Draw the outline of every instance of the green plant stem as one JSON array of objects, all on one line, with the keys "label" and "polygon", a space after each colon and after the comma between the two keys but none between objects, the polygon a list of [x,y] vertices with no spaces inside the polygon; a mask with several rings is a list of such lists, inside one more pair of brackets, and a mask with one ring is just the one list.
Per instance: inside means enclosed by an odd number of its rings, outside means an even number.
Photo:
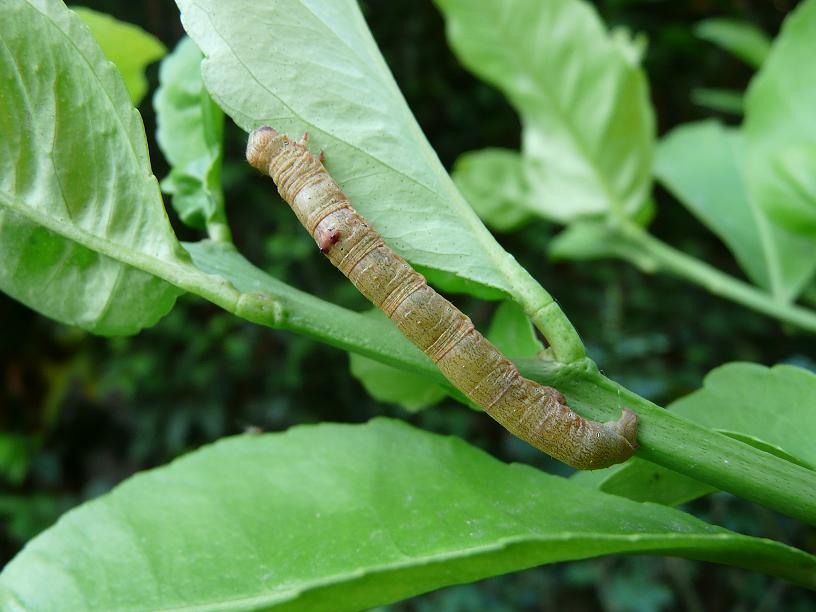
[{"label": "green plant stem", "polygon": [[586,355],[586,350],[576,330],[566,315],[551,295],[525,271],[514,262],[514,269],[508,270],[508,274],[512,274],[519,292],[514,296],[531,319],[533,323],[546,339],[550,345],[555,359],[563,363],[571,363],[583,359]]},{"label": "green plant stem", "polygon": [[680,417],[654,404],[603,376],[591,360],[587,359],[582,363],[564,365],[535,360],[518,362],[522,373],[540,382],[556,387],[567,395],[573,408],[582,415],[601,420],[614,418],[622,406],[632,408],[639,416],[638,441],[640,445],[637,456],[743,498],[750,500],[816,526],[816,472]]},{"label": "green plant stem", "polygon": [[[538,359],[519,361],[519,368],[526,377],[557,388],[566,394],[572,407],[584,417],[602,421],[618,418],[623,405],[632,408],[639,416],[639,456],[700,481],[816,525],[816,473],[739,441],[676,416],[602,376],[593,362],[586,358],[567,364]],[[195,264],[210,279],[227,278],[242,295],[257,295],[257,301],[243,299],[223,304],[240,316],[264,325],[292,330],[331,344],[428,377],[449,389],[450,385],[428,357],[407,341],[389,321],[366,317],[294,289],[254,268],[230,245],[188,245]],[[277,307],[253,312],[255,303],[263,307],[262,294]],[[243,309],[236,311],[234,304],[243,304]]]},{"label": "green plant stem", "polygon": [[231,229],[227,223],[218,221],[212,221],[207,223],[206,229],[208,238],[214,241],[231,243],[232,241]]},{"label": "green plant stem", "polygon": [[470,230],[475,234],[485,252],[492,260],[508,281],[512,289],[512,295],[547,341],[555,358],[562,363],[569,363],[581,360],[586,356],[586,350],[579,335],[574,327],[553,297],[508,253],[497,244],[494,238],[457,191],[451,194],[451,201],[463,209],[462,217],[469,225]]},{"label": "green plant stem", "polygon": [[641,227],[630,221],[624,221],[613,229],[626,244],[642,254],[648,256],[657,266],[654,271],[665,271],[689,280],[705,288],[710,292],[782,321],[795,325],[812,333],[816,333],[816,311],[789,303],[776,300],[769,294],[749,284],[739,280],[657,239]]}]

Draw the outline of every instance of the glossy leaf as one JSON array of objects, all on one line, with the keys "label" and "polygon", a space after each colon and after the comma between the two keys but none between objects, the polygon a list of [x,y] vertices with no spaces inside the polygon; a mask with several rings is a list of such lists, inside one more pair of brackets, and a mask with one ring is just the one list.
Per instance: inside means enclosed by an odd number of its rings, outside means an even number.
[{"label": "glossy leaf", "polygon": [[151,173],[143,125],[131,103],[121,77],[78,17],[57,0],[10,0],[4,4],[0,28],[0,73],[5,80],[0,92],[0,244],[0,289],[49,317],[102,334],[130,334],[153,324],[170,309],[180,291],[156,277],[133,267],[185,265],[185,257],[172,232],[162,204],[157,182]]},{"label": "glossy leaf", "polygon": [[[816,436],[816,414],[813,409],[813,399],[816,395],[816,374],[794,366],[781,365],[771,368],[749,363],[731,363],[717,368],[706,376],[703,388],[671,404],[668,409],[674,413],[702,425],[722,432],[767,452],[812,470],[816,469],[816,447],[812,444]],[[672,505],[682,503],[714,491],[711,487],[648,461],[637,458],[610,469],[575,475],[575,481],[612,493],[640,501],[651,501]]]},{"label": "glossy leaf", "polygon": [[679,126],[662,139],[658,147],[655,162],[655,175],[699,220],[716,234],[729,248],[750,279],[782,300],[790,300],[800,292],[816,270],[816,242],[798,236],[774,224],[746,191],[741,165],[743,149],[742,137],[736,130],[728,129],[713,120]]},{"label": "glossy leaf", "polygon": [[109,15],[84,7],[73,7],[73,11],[86,23],[107,58],[114,63],[121,74],[132,102],[137,106],[149,88],[145,73],[145,67],[165,55],[166,49],[158,39],[135,25],[117,20]]},{"label": "glossy leaf", "polygon": [[645,205],[650,190],[651,162],[654,137],[654,120],[645,75],[637,63],[637,45],[607,32],[594,9],[581,0],[492,0],[476,3],[466,0],[436,0],[446,19],[449,40],[458,57],[471,71],[501,89],[521,115],[526,177],[533,190],[529,201],[539,215],[563,222],[611,212],[632,217]]},{"label": "glossy leaf", "polygon": [[529,193],[529,187],[526,182],[521,155],[517,152],[503,149],[484,149],[464,154],[457,159],[452,172],[453,179],[466,199],[484,222],[493,229],[500,232],[510,232],[519,228],[531,220],[533,216],[526,204]]},{"label": "glossy leaf", "polygon": [[816,136],[816,65],[813,59],[816,54],[816,0],[805,0],[787,17],[767,59],[749,87],[745,108],[746,176],[750,192],[775,220],[792,231],[816,237]]},{"label": "glossy leaf", "polygon": [[207,228],[212,239],[230,240],[230,232],[226,220],[221,182],[221,167],[223,155],[223,137],[224,115],[208,94],[202,81],[200,68],[202,55],[191,39],[185,37],[162,63],[160,71],[160,86],[154,97],[154,107],[156,114],[158,144],[171,166],[171,173],[161,181],[162,190],[172,195],[172,203],[184,223],[200,229]]},{"label": "glossy leaf", "polygon": [[305,2],[301,0],[261,3],[244,0],[231,2],[178,0],[186,30],[204,52],[203,74],[206,85],[220,105],[245,131],[266,123],[295,137],[308,130],[313,148],[325,150],[327,167],[356,207],[384,237],[389,245],[414,264],[445,272],[513,294],[515,275],[522,274],[498,245],[457,190],[415,121],[379,52],[354,0]]},{"label": "glossy leaf", "polygon": [[380,419],[363,426],[327,425],[299,427],[282,434],[247,435],[226,439],[165,466],[133,477],[111,493],[77,508],[32,542],[0,574],[0,604],[39,609],[287,608],[294,609],[363,609],[445,586],[547,563],[624,552],[669,554],[736,565],[775,574],[807,586],[816,587],[816,558],[776,542],[739,535],[668,507],[641,504],[590,490],[523,465],[506,465],[459,440],[425,433],[398,422]]},{"label": "glossy leaf", "polygon": [[761,29],[750,23],[733,19],[723,18],[712,18],[699,22],[696,26],[694,31],[697,36],[714,44],[724,49],[753,67],[758,68],[768,55],[771,45],[770,39]]}]

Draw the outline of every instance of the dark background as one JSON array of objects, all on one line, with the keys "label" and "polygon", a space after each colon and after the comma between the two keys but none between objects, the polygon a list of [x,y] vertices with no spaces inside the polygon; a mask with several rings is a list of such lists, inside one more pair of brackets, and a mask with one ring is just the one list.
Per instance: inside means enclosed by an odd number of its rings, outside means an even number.
[{"label": "dark background", "polygon": [[[0,295],[0,430],[14,434],[6,448],[0,447],[0,563],[6,563],[24,543],[72,506],[104,492],[134,472],[156,466],[212,440],[253,427],[275,432],[294,424],[325,420],[359,422],[384,414],[406,419],[425,429],[460,435],[505,460],[525,461],[556,472],[564,468],[511,437],[492,422],[449,400],[416,416],[372,400],[349,373],[347,354],[300,336],[254,326],[194,297],[182,297],[173,311],[156,326],[135,337],[104,339],[57,324]],[[619,262],[551,264],[546,257],[546,242],[559,228],[539,222],[497,239],[555,295],[607,375],[663,406],[700,386],[705,372],[724,362],[742,360],[771,364],[786,361],[813,368],[811,338],[677,279],[645,275]],[[673,559],[619,556],[530,570],[415,598],[392,607],[407,610],[539,610],[562,607],[571,610],[812,610],[816,602],[809,593],[777,580],[739,570]],[[415,0],[363,1],[367,20],[414,113],[447,168],[463,152],[488,146],[519,147],[519,121],[500,93],[463,71],[446,45],[442,18],[430,2]],[[692,34],[693,24],[706,17],[727,16],[750,20],[774,36],[794,1],[597,1],[604,22],[646,33],[650,43],[644,62],[650,80],[660,135],[677,124],[717,114],[691,104],[690,90],[695,87],[744,88],[753,71]],[[366,306],[351,285],[316,254],[313,244],[286,207],[276,205],[269,188],[243,162],[245,135],[228,121],[224,178],[228,213],[238,247],[256,264],[300,288],[353,307]],[[793,521],[723,493],[692,503],[690,509],[703,518],[746,533],[763,535],[813,549],[816,535]],[[664,192],[657,190],[658,212],[652,231],[666,242],[739,276],[735,262],[722,245]],[[172,49],[182,33],[175,4],[164,0],[133,2],[107,0],[85,4],[145,28]],[[155,121],[149,95],[140,106],[148,134],[155,174],[162,178],[168,169],[153,139]],[[496,305],[461,297],[456,299],[483,327]],[[194,240],[199,236],[181,225],[170,211],[179,237]],[[147,72],[155,89],[157,64]]]}]

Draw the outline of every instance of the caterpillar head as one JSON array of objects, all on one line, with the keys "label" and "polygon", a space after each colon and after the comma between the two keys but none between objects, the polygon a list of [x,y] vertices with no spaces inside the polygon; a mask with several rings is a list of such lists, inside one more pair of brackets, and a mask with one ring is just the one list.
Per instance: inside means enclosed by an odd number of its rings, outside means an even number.
[{"label": "caterpillar head", "polygon": [[281,134],[276,130],[269,126],[263,126],[253,130],[249,136],[246,151],[246,159],[251,165],[261,172],[268,173],[269,164],[271,160],[281,148],[292,144],[290,140],[285,134]]}]

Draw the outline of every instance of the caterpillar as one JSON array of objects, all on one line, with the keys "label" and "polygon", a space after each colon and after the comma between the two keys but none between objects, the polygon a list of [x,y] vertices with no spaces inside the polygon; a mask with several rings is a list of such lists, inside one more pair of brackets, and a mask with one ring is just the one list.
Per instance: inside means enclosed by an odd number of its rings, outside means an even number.
[{"label": "caterpillar", "polygon": [[566,398],[557,390],[524,378],[513,363],[476,330],[470,319],[428,285],[426,279],[384,243],[383,239],[353,207],[323,165],[323,154],[316,158],[307,148],[307,134],[299,143],[265,125],[251,132],[245,156],[251,165],[274,180],[281,195],[330,261],[349,278],[359,291],[386,314],[404,335],[431,359],[451,383],[510,432],[551,456],[578,469],[598,469],[627,460],[636,450],[637,415],[625,407],[619,420],[602,423],[585,419],[569,409]]}]

